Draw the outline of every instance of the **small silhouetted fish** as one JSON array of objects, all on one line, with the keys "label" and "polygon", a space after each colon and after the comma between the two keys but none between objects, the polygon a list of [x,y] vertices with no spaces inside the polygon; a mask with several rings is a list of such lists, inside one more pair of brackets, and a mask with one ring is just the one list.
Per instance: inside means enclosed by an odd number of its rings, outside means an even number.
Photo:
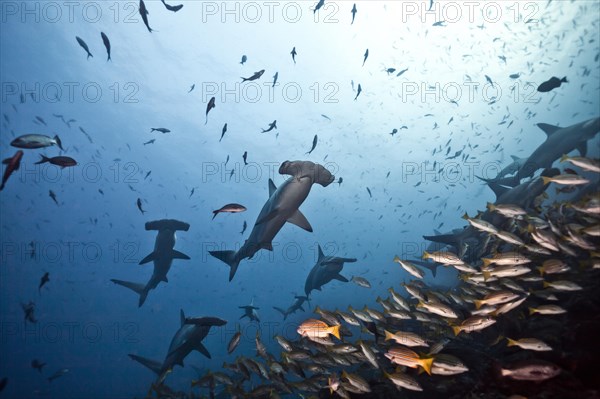
[{"label": "small silhouetted fish", "polygon": [[311,154],[316,147],[318,139],[318,137],[316,134],[313,139],[312,148],[305,154]]},{"label": "small silhouetted fish", "polygon": [[138,208],[141,212],[143,214],[147,211],[143,210],[142,206],[142,202],[140,198],[138,198],[136,203]]},{"label": "small silhouetted fish", "polygon": [[362,91],[361,84],[358,84],[358,88],[356,96],[354,100],[356,101],[358,97]]},{"label": "small silhouetted fish", "polygon": [[432,26],[436,26],[443,27],[447,26],[445,24],[446,21],[445,21],[441,20],[443,21],[438,21],[433,24]]},{"label": "small silhouetted fish", "polygon": [[152,171],[148,171],[145,176],[144,179],[145,180],[148,178]]},{"label": "small silhouetted fish", "polygon": [[174,12],[176,12],[182,9],[183,7],[183,5],[181,4],[176,6],[172,6],[166,3],[165,0],[161,0],[162,2],[165,6],[167,10]]},{"label": "small silhouetted fish", "polygon": [[400,71],[399,72],[396,76],[397,77],[401,76],[403,74],[407,71],[408,71],[408,68],[407,68],[405,69],[404,69]]},{"label": "small silhouetted fish", "polygon": [[271,130],[276,129],[277,129],[276,122],[276,120],[273,121],[273,122],[269,124],[269,128],[267,129],[262,129],[262,133],[270,132]]},{"label": "small silhouetted fish", "polygon": [[69,371],[69,370],[65,368],[56,372],[51,376],[48,379],[49,382],[52,382],[53,380],[58,378],[68,373]]},{"label": "small silhouetted fish", "polygon": [[111,46],[110,42],[108,38],[104,32],[101,32],[101,36],[104,44],[107,51],[108,56],[107,61],[111,61]]},{"label": "small silhouetted fish", "polygon": [[195,84],[192,84],[192,85],[189,91],[187,92],[189,93],[194,90],[195,86]]},{"label": "small silhouetted fish", "polygon": [[3,190],[7,181],[14,171],[19,170],[21,160],[23,156],[23,151],[18,150],[13,157],[9,158],[3,160],[2,163],[7,165],[4,173],[0,187],[0,191]]},{"label": "small silhouetted fish", "polygon": [[193,195],[195,191],[195,187],[193,189],[192,187],[189,197],[190,199]]},{"label": "small silhouetted fish", "polygon": [[322,117],[326,119],[331,121],[331,118],[324,114],[321,114]]},{"label": "small silhouetted fish", "polygon": [[369,51],[367,48],[366,51],[364,55],[364,58],[362,66],[364,66],[365,63],[369,55]]},{"label": "small silhouetted fish", "polygon": [[292,55],[292,58],[294,62],[295,65],[296,63],[295,57],[297,54],[296,49],[294,46],[290,54]]},{"label": "small silhouetted fish", "polygon": [[355,19],[355,16],[357,12],[356,6],[355,2],[351,11],[352,15],[352,20],[351,25],[352,25]]},{"label": "small silhouetted fish", "polygon": [[339,177],[338,182],[337,182],[340,187],[342,182],[343,182],[343,178],[341,177]]},{"label": "small silhouetted fish", "polygon": [[314,13],[316,13],[324,4],[324,0],[319,0],[319,1],[315,7],[313,14]]},{"label": "small silhouetted fish", "polygon": [[245,55],[243,55],[241,59],[241,60],[240,64],[244,65],[247,60],[247,56]]},{"label": "small silhouetted fish", "polygon": [[277,81],[278,77],[278,73],[277,71],[273,77],[274,80],[273,81],[272,87],[274,87]]},{"label": "small silhouetted fish", "polygon": [[37,119],[35,120],[37,120],[44,125],[47,126],[47,124],[43,118],[39,116],[34,117]]},{"label": "small silhouetted fish", "polygon": [[57,204],[55,205],[59,205],[58,200],[57,202],[56,194],[51,190],[49,190],[49,195],[52,200]]},{"label": "small silhouetted fish", "polygon": [[251,77],[247,78],[241,77],[243,83],[244,82],[249,81],[253,81],[258,79],[262,76],[265,71],[264,69],[254,73]]},{"label": "small silhouetted fish", "polygon": [[228,162],[230,158],[230,157],[228,154],[224,165],[226,167]]},{"label": "small silhouetted fish", "polygon": [[538,92],[549,92],[554,89],[560,87],[562,83],[568,83],[566,76],[561,79],[557,78],[558,77],[553,77],[547,81],[542,83],[537,89]]},{"label": "small silhouetted fish", "polygon": [[370,197],[371,198],[372,198],[372,194],[370,189],[367,187],[366,190],[367,190]]},{"label": "small silhouetted fish", "polygon": [[244,164],[247,165],[247,151],[245,151],[242,157],[244,161]]},{"label": "small silhouetted fish", "polygon": [[225,205],[219,209],[214,211],[213,212],[213,220],[217,215],[217,214],[225,212],[232,213],[237,213],[245,211],[247,209],[244,206],[236,203],[231,203],[226,205]]},{"label": "small silhouetted fish", "polygon": [[391,133],[388,133],[393,136],[398,132],[398,129],[394,128]]},{"label": "small silhouetted fish", "polygon": [[155,131],[157,131],[164,134],[171,132],[169,129],[165,128],[151,128],[151,133]]},{"label": "small silhouetted fish", "polygon": [[517,79],[521,76],[520,75],[519,73],[514,73],[516,74],[512,74],[508,76],[512,79]]},{"label": "small silhouetted fish", "polygon": [[76,166],[77,162],[72,158],[67,156],[58,156],[50,158],[49,158],[44,155],[40,155],[42,159],[34,164],[52,163],[51,164],[59,166],[63,168],[67,167]]},{"label": "small silhouetted fish", "polygon": [[397,70],[394,68],[388,68],[385,70],[388,75],[395,72]]},{"label": "small silhouetted fish", "polygon": [[41,289],[46,283],[50,281],[49,276],[49,272],[45,272],[45,273],[42,277],[40,281],[39,288],[38,286],[38,290],[41,294]]},{"label": "small silhouetted fish", "polygon": [[87,59],[89,59],[89,57],[93,57],[93,55],[91,54],[87,45],[80,37],[76,36],[76,39],[79,44],[87,53]]},{"label": "small silhouetted fish", "polygon": [[35,304],[32,300],[27,304],[20,303],[25,314],[24,316],[26,321],[28,321],[32,323],[37,323],[37,321],[34,316]]},{"label": "small silhouetted fish", "polygon": [[42,373],[43,370],[42,370],[46,363],[43,363],[36,359],[34,359],[31,363],[31,367],[38,370],[39,373]]},{"label": "small silhouetted fish", "polygon": [[492,80],[488,75],[484,75],[486,79],[487,82],[491,85],[493,85],[493,81]]},{"label": "small silhouetted fish", "polygon": [[210,110],[216,107],[215,102],[216,102],[216,98],[213,96],[209,101],[207,105],[206,112],[206,118],[205,125],[207,124],[208,112],[209,114]]},{"label": "small silhouetted fish", "polygon": [[222,129],[222,133],[219,141],[220,143],[222,139],[227,131],[227,123],[225,123]]},{"label": "small silhouetted fish", "polygon": [[243,227],[241,232],[239,233],[243,235],[247,228],[247,223],[245,220],[243,223]]},{"label": "small silhouetted fish", "polygon": [[140,0],[139,7],[139,12],[145,25],[150,33],[153,31],[150,27],[149,24],[147,16],[149,14],[146,8],[145,4],[143,0]]},{"label": "small silhouetted fish", "polygon": [[148,141],[144,143],[142,144],[144,145],[153,144],[155,141],[155,139],[152,139]]},{"label": "small silhouetted fish", "polygon": [[104,193],[102,189],[98,189],[98,192],[102,195],[104,195]]}]

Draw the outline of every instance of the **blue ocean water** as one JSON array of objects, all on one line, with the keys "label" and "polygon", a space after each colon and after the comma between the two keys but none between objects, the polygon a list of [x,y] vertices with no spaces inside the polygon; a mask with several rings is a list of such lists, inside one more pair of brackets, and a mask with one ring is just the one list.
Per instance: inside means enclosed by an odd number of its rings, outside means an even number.
[{"label": "blue ocean water", "polygon": [[[257,329],[270,352],[279,352],[274,334],[295,339],[297,325],[310,316],[315,306],[331,309],[361,308],[411,277],[391,260],[396,255],[416,259],[429,244],[421,236],[464,226],[463,213],[474,215],[496,197],[476,176],[492,177],[516,156],[527,157],[545,138],[537,122],[566,126],[599,116],[599,2],[590,1],[547,1],[477,4],[434,2],[430,13],[429,2],[356,2],[356,18],[352,24],[352,1],[326,1],[318,11],[312,2],[231,2],[185,1],[181,10],[172,13],[159,1],[145,1],[151,33],[144,25],[136,2],[2,2],[0,47],[3,114],[0,151],[2,159],[13,157],[12,139],[30,133],[61,137],[63,148],[26,149],[19,170],[14,172],[0,195],[1,238],[0,297],[0,378],[8,377],[2,397],[103,398],[142,397],[156,376],[126,355],[131,353],[161,361],[180,323],[180,308],[190,317],[213,316],[229,321],[225,327],[213,328],[204,342],[212,358],[194,352],[166,378],[168,385],[186,392],[199,371],[218,370],[237,355],[253,356]],[[327,188],[315,185],[300,209],[315,230],[311,233],[287,223],[273,241],[273,252],[263,250],[242,263],[233,281],[228,282],[229,267],[207,252],[241,247],[269,195],[269,177],[279,187],[288,177],[276,172],[285,160],[306,160],[321,164],[337,177]],[[167,280],[151,291],[141,309],[135,292],[111,283],[110,278],[143,283],[149,280],[152,266],[137,263],[152,251],[157,232],[144,230],[144,222],[172,217],[191,224],[189,231],[178,232],[175,248],[192,259],[174,261]],[[317,259],[317,245],[327,254],[358,259],[344,267],[342,275],[366,277],[373,288],[335,281],[310,295],[310,306],[284,320],[272,306],[287,308],[295,295],[303,295],[305,278]],[[427,271],[426,283],[437,288],[456,285],[456,272],[440,267],[436,279]],[[35,165],[40,156],[70,155],[79,165],[65,169],[49,164]],[[569,80],[549,93],[536,92],[537,86],[555,75]],[[213,216],[213,211],[228,203],[243,203],[247,212]],[[259,308],[260,324],[239,318],[251,300]],[[243,340],[234,354],[228,355],[225,346],[240,326]],[[35,323],[23,322],[22,303],[35,302]],[[108,61],[100,32],[110,39],[112,61]],[[46,363],[42,375],[30,365],[34,358]],[[47,377],[66,367],[67,373],[49,384]],[[83,38],[93,56],[88,58],[75,37]],[[260,70],[266,70],[258,81],[240,82]],[[37,291],[43,273],[49,272],[50,281]],[[206,115],[206,105],[214,95],[216,107]],[[278,129],[261,134],[276,119]],[[316,149],[306,155],[318,135]],[[150,132],[162,126],[169,133]],[[219,142],[224,123],[228,130]],[[135,205],[139,197],[144,214]]]}]

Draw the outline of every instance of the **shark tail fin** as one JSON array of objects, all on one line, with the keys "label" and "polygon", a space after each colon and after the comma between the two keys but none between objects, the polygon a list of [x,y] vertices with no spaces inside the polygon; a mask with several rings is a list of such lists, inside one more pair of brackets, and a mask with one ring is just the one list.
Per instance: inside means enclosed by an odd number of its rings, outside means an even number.
[{"label": "shark tail fin", "polygon": [[568,83],[567,77],[566,76],[562,78],[561,81],[563,83]]},{"label": "shark tail fin", "polygon": [[158,375],[160,375],[161,371],[162,365],[160,362],[132,354],[129,354],[129,357],[134,360],[140,363],[148,368]]},{"label": "shark tail fin", "polygon": [[136,283],[120,280],[115,279],[111,279],[112,282],[118,285],[120,285],[130,289],[137,293],[140,297],[139,298],[139,302],[138,306],[141,307],[144,303],[148,294],[148,290],[147,290],[145,285],[140,283]]},{"label": "shark tail fin", "polygon": [[236,272],[239,265],[239,259],[236,258],[236,252],[231,250],[225,251],[208,251],[212,256],[222,261],[230,266],[229,282],[234,278]]},{"label": "shark tail fin", "polygon": [[284,319],[285,320],[287,316],[286,312],[282,309],[278,307],[272,307],[283,315]]}]

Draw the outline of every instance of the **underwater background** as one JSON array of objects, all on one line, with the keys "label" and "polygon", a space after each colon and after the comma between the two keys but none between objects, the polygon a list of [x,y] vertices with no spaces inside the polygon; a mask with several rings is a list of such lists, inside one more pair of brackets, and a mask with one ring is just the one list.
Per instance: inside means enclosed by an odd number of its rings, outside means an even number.
[{"label": "underwater background", "polygon": [[[465,226],[464,213],[473,216],[496,196],[477,176],[491,178],[512,161],[511,156],[526,157],[546,138],[538,123],[568,126],[599,116],[599,65],[600,3],[593,1],[463,2],[358,1],[353,23],[352,1],[326,1],[315,12],[315,2],[238,2],[182,1],[183,8],[173,13],[159,1],[145,0],[151,32],[144,26],[137,1],[79,2],[1,2],[0,46],[2,97],[1,159],[13,157],[12,139],[30,133],[59,136],[65,152],[56,147],[25,151],[19,170],[14,172],[0,195],[1,240],[0,295],[0,378],[8,378],[0,398],[144,398],[156,375],[127,356],[134,354],[162,361],[180,322],[180,308],[190,317],[214,316],[228,321],[224,327],[213,327],[204,341],[212,359],[193,351],[165,380],[175,390],[189,392],[190,381],[210,370],[217,371],[240,355],[254,357],[257,329],[270,354],[282,350],[272,336],[298,339],[297,326],[312,316],[313,308],[337,309],[376,307],[375,299],[413,279],[392,258],[419,259],[430,243],[421,237]],[[229,268],[207,251],[237,249],[243,245],[269,195],[268,178],[278,187],[289,177],[278,174],[279,165],[288,160],[306,160],[324,165],[337,179],[327,187],[316,185],[300,208],[315,231],[310,233],[287,223],[273,240],[273,252],[263,250],[241,264],[232,282],[228,281]],[[178,231],[175,248],[192,259],[175,259],[168,276],[139,308],[137,294],[110,282],[115,279],[144,283],[150,278],[152,265],[137,265],[153,249],[156,232],[143,229],[146,222],[166,218],[190,223],[190,231]],[[341,275],[367,278],[372,288],[336,281],[310,294],[310,305],[284,319],[272,306],[286,308],[296,295],[304,295],[305,279],[318,257],[318,244],[326,255],[358,259],[346,265]],[[435,279],[427,270],[424,283],[443,291],[460,283],[455,269],[439,266]],[[73,156],[78,165],[64,168],[46,163],[36,165],[40,154]],[[569,81],[545,94],[535,89],[554,75]],[[239,318],[250,301],[259,308],[260,322]],[[212,214],[227,203],[242,203],[247,212]],[[36,324],[23,320],[23,304],[34,301]],[[233,355],[225,347],[239,327],[243,337]],[[111,41],[110,62],[101,35],[103,31]],[[34,358],[46,363],[42,373],[30,366]],[[240,82],[262,69],[266,71],[257,81]],[[587,147],[597,159],[598,136]],[[85,41],[93,57],[88,57],[75,37]],[[63,368],[69,370],[51,382],[46,379]],[[261,134],[275,119],[278,128]],[[207,104],[214,95],[215,107],[207,112]],[[51,280],[38,288],[45,272]],[[372,336],[356,329],[356,338]]]}]

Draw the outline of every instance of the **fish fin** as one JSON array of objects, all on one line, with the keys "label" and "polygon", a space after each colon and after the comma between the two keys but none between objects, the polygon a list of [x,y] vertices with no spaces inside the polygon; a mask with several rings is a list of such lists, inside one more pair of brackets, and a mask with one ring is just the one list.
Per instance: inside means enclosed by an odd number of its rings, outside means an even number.
[{"label": "fish fin", "polygon": [[512,161],[518,161],[519,159],[519,157],[513,155],[509,156],[514,160]]},{"label": "fish fin", "polygon": [[481,300],[475,300],[473,301],[476,308],[476,309],[480,309],[483,303]]},{"label": "fish fin", "polygon": [[139,262],[139,265],[143,265],[144,264],[149,263],[149,262],[157,259],[156,254],[155,252],[152,252],[144,258]]},{"label": "fish fin", "polygon": [[459,326],[451,326],[452,329],[456,337],[457,336],[459,335],[461,331],[461,327]]},{"label": "fish fin", "polygon": [[140,363],[148,368],[158,375],[159,375],[161,371],[162,365],[160,362],[132,354],[127,355],[132,359]]},{"label": "fish fin", "polygon": [[489,188],[493,191],[496,197],[497,199],[511,189],[506,187],[505,187],[495,182],[491,181],[487,183]]},{"label": "fish fin", "polygon": [[181,252],[176,250],[172,250],[171,253],[172,259],[177,259],[190,260],[190,257],[185,254],[184,254]]},{"label": "fish fin", "polygon": [[55,135],[54,138],[56,141],[56,143],[60,149],[64,151],[63,146],[62,148],[62,143],[58,135]]},{"label": "fish fin", "polygon": [[144,284],[136,283],[129,282],[115,279],[111,279],[112,282],[130,289],[139,294],[138,307],[141,307],[144,303],[147,297],[149,291]]},{"label": "fish fin", "polygon": [[585,157],[587,154],[587,142],[585,141],[581,142],[576,148],[579,152],[582,157]]},{"label": "fish fin", "polygon": [[561,81],[563,83],[569,83],[566,76],[562,78]]},{"label": "fish fin", "polygon": [[210,354],[206,348],[201,342],[197,342],[194,346],[194,349],[198,351],[206,357],[210,359],[211,359],[211,355]]},{"label": "fish fin", "polygon": [[518,342],[507,337],[506,338],[508,342],[507,343],[507,347],[516,346],[517,346]]},{"label": "fish fin", "polygon": [[298,210],[288,218],[287,221],[309,232],[313,232],[312,226],[310,224],[304,215]]},{"label": "fish fin", "polygon": [[421,359],[420,364],[423,369],[430,375],[431,375],[431,368],[434,360],[433,356],[432,358],[425,359]]},{"label": "fish fin", "polygon": [[255,224],[256,225],[266,222],[272,219],[278,214],[279,210],[277,209],[278,208],[274,209],[266,215],[259,219]]},{"label": "fish fin", "polygon": [[482,274],[484,278],[484,280],[486,283],[488,279],[489,280],[491,276],[491,272],[487,271],[482,271]]},{"label": "fish fin", "polygon": [[274,183],[270,178],[268,183],[269,189],[269,197],[271,197],[276,190],[277,188]]},{"label": "fish fin", "polygon": [[305,312],[305,310],[301,304],[299,307],[299,309],[303,312]]},{"label": "fish fin", "polygon": [[227,251],[209,251],[210,254],[220,260],[229,265],[230,267],[229,281],[233,281],[232,280],[235,274],[239,265],[239,261],[236,257],[236,252],[231,250]]},{"label": "fish fin", "polygon": [[337,274],[332,278],[343,282],[349,282],[349,280],[340,274],[339,273]]},{"label": "fish fin", "polygon": [[323,252],[319,244],[318,246],[318,260],[320,260],[325,257],[324,256]]},{"label": "fish fin", "polygon": [[185,315],[183,309],[180,309],[180,320],[181,324],[179,325],[183,326],[185,324],[186,320]]},{"label": "fish fin", "polygon": [[262,243],[260,246],[261,248],[269,250],[269,251],[273,251],[273,247],[271,242],[266,242],[268,243]]},{"label": "fish fin", "polygon": [[536,313],[536,309],[531,307],[529,307],[529,315],[534,315],[532,314]]},{"label": "fish fin", "polygon": [[546,133],[547,136],[549,137],[558,130],[562,129],[561,128],[557,126],[544,123],[538,123],[537,126]]},{"label": "fish fin", "polygon": [[384,330],[385,336],[385,341],[387,341],[391,339],[394,339],[393,334],[387,330]]},{"label": "fish fin", "polygon": [[541,177],[543,181],[543,184],[546,185],[550,183],[551,182],[551,178],[550,177],[542,176]]},{"label": "fish fin", "polygon": [[285,319],[286,313],[283,309],[282,309],[278,307],[275,307],[274,305],[273,309],[274,309],[281,313],[284,317]]},{"label": "fish fin", "polygon": [[338,340],[341,339],[340,336],[340,331],[339,333],[340,326],[338,325],[334,326],[332,326],[331,329],[330,333],[335,336]]},{"label": "fish fin", "polygon": [[[50,161],[50,158],[49,158],[44,155],[40,154],[41,158],[40,161],[34,163],[35,165],[45,163]],[[8,160],[4,160],[6,161],[10,161],[10,159],[6,159]],[[2,162],[5,163],[4,161]],[[9,162],[5,162],[7,163]]]}]

